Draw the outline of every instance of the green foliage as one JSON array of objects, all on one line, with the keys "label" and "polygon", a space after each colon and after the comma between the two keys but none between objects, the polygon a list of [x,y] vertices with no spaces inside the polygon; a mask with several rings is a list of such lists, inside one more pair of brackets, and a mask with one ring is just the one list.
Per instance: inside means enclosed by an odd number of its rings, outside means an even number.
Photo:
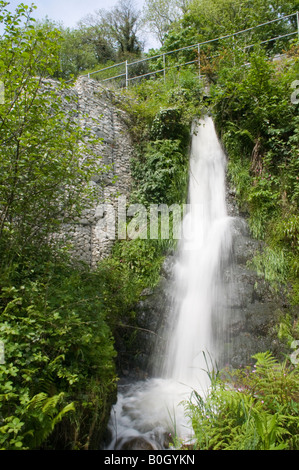
[{"label": "green foliage", "polygon": [[[71,79],[84,72],[98,70],[104,67],[108,67],[113,62],[122,62],[127,59],[130,63],[139,57],[143,47],[142,41],[138,38],[139,32],[138,15],[140,14],[135,9],[134,5],[128,0],[120,0],[114,7],[108,10],[101,9],[94,12],[81,19],[75,28],[65,28],[62,23],[54,21],[48,18],[40,22],[36,22],[35,29],[43,33],[48,32],[53,32],[60,35],[60,45],[57,58],[57,69],[50,76],[57,78]],[[101,75],[102,79],[107,77]]]},{"label": "green foliage", "polygon": [[[224,36],[230,33],[247,29],[252,27],[298,11],[298,0],[285,0],[278,3],[274,3],[269,0],[260,0],[253,2],[249,0],[191,0],[187,6],[185,14],[181,21],[174,22],[166,37],[163,45],[166,50],[171,50]],[[237,38],[240,42],[240,46],[260,42],[268,38],[275,37],[294,31],[296,27],[296,21],[294,17],[290,25],[290,21],[272,23],[261,29],[253,32],[250,29],[241,39]],[[268,43],[268,50],[275,49],[275,42]],[[285,38],[286,42],[290,38]],[[213,45],[214,49],[218,46]]]},{"label": "green foliage", "polygon": [[0,189],[0,339],[4,347],[4,360],[0,365],[0,447],[6,450],[52,448],[97,448],[108,418],[115,391],[115,354],[111,314],[102,284],[109,286],[110,296],[114,285],[106,270],[91,273],[86,267],[72,265],[65,248],[60,251],[59,242],[55,236],[62,224],[71,221],[92,202],[92,194],[88,184],[99,162],[90,147],[97,143],[87,129],[82,131],[71,110],[76,108],[67,87],[62,83],[46,80],[58,71],[59,34],[54,30],[33,27],[32,9],[21,4],[13,14],[6,11],[7,2],[0,1],[0,16],[4,31],[1,39],[0,62],[0,78],[5,84],[5,101],[0,106],[1,164]]},{"label": "green foliage", "polygon": [[139,158],[132,161],[132,175],[138,184],[137,189],[133,191],[132,198],[144,204],[165,204],[182,203],[185,199],[187,183],[186,173],[187,161],[185,155],[181,152],[179,140],[172,140],[167,139],[163,140],[159,140],[149,143],[145,151]]},{"label": "green foliage", "polygon": [[160,109],[158,113],[154,117],[151,128],[151,137],[153,140],[172,139],[179,139],[184,141],[186,131],[181,123],[182,115],[182,111],[177,107],[174,108]]},{"label": "green foliage", "polygon": [[[4,31],[0,53],[0,77],[5,87],[5,101],[0,107],[0,141],[2,149],[0,159],[1,170],[0,181],[0,203],[1,207],[0,226],[0,242],[6,255],[2,260],[9,262],[15,256],[21,256],[23,251],[32,245],[35,253],[49,241],[49,233],[57,232],[62,224],[72,220],[91,202],[91,191],[88,183],[97,165],[97,159],[86,143],[90,145],[96,143],[87,130],[83,131],[75,120],[74,110],[75,106],[64,84],[48,82],[47,77],[55,72],[57,64],[58,38],[56,31],[36,30],[33,26],[30,9],[20,6],[14,15],[7,13],[5,9],[5,2],[0,2],[0,12],[4,27]],[[83,159],[83,155],[88,151],[90,157]],[[65,111],[67,105],[69,112]]]},{"label": "green foliage", "polygon": [[[56,31],[60,36],[60,47],[58,51],[58,70],[52,75],[56,78],[60,77],[65,79],[69,79],[88,69],[92,69],[98,65],[100,60],[104,61],[105,57],[102,56],[98,57],[96,48],[94,44],[94,39],[92,34],[87,35],[85,30],[83,28],[77,29],[64,28],[63,26],[47,19],[43,22],[36,24],[36,29],[43,31]],[[110,56],[113,57],[112,51]]]},{"label": "green foliage", "polygon": [[195,448],[202,450],[274,450],[285,449],[294,450],[298,449],[298,396],[298,368],[290,366],[287,362],[279,364],[269,352],[255,354],[253,357],[256,361],[255,366],[226,373],[214,381],[206,397],[201,397],[195,390],[186,406],[195,432]]},{"label": "green foliage", "polygon": [[[32,449],[58,440],[58,445],[67,448],[87,445],[87,437],[81,428],[82,423],[103,420],[107,411],[107,403],[115,389],[114,348],[112,334],[105,317],[110,313],[105,306],[108,302],[101,287],[102,281],[108,278],[104,270],[91,273],[85,270],[71,269],[69,265],[56,265],[46,264],[43,273],[30,271],[29,275],[23,272],[21,285],[17,285],[17,279],[2,277],[1,282],[1,317],[0,336],[5,348],[5,363],[1,365],[0,394],[0,415],[2,419],[2,446],[6,449],[10,449],[17,444],[10,440],[12,435],[26,448]],[[53,434],[54,429],[62,419],[70,435],[62,436]],[[23,425],[10,432],[11,424],[18,421]]]},{"label": "green foliage", "polygon": [[135,277],[132,287],[133,290],[137,289],[140,293],[142,289],[146,287],[154,287],[157,283],[159,279],[161,262],[164,258],[158,243],[154,240],[145,240],[137,239],[135,240],[130,240],[116,244],[113,250],[113,257],[120,262],[124,270],[128,270],[131,275],[130,284]]},{"label": "green foliage", "polygon": [[298,54],[295,42],[289,53],[290,58],[284,59],[279,66],[269,60],[265,52],[257,48],[250,56],[250,67],[240,67],[244,58],[243,53],[235,55],[236,64],[229,60],[229,54],[219,61],[216,68],[217,83],[213,85],[211,91],[215,120],[229,156],[228,172],[231,183],[235,190],[241,209],[249,214],[249,225],[253,236],[259,239],[264,239],[267,247],[264,253],[256,256],[254,260],[255,266],[261,274],[276,287],[289,282],[292,286],[291,295],[293,304],[298,296],[298,223],[298,117],[296,105],[291,102],[291,85],[298,73]]},{"label": "green foliage", "polygon": [[200,105],[202,93],[202,86],[196,74],[190,71],[166,75],[166,80],[145,80],[141,83],[129,89],[129,98],[124,105],[129,117],[128,123],[136,149],[135,156],[132,160],[132,173],[136,186],[132,193],[132,200],[146,205],[153,204],[180,204],[186,200],[188,169],[188,156],[190,137],[190,128],[192,120],[200,114]]},{"label": "green foliage", "polygon": [[[286,315],[285,315],[281,318],[280,323],[278,326],[278,338],[283,341],[287,343],[288,348],[296,348],[298,343],[297,342],[299,338],[299,324],[297,318],[294,319],[290,314]],[[296,352],[295,350],[296,358],[297,356]]]},{"label": "green foliage", "polygon": [[255,255],[255,256],[249,265],[255,268],[258,274],[266,280],[270,282],[277,291],[281,286],[285,284],[288,277],[288,264],[283,251],[274,250],[268,247],[266,247],[264,251]]},{"label": "green foliage", "polygon": [[189,70],[185,70],[181,72],[167,72],[165,81],[159,78],[152,80],[144,80],[136,84],[128,89],[126,95],[127,100],[122,104],[130,117],[129,127],[133,138],[137,145],[140,145],[144,139],[148,140],[165,139],[180,139],[182,144],[185,145],[188,138],[191,123],[195,116],[199,116],[201,112],[202,83],[200,82],[197,74]]}]

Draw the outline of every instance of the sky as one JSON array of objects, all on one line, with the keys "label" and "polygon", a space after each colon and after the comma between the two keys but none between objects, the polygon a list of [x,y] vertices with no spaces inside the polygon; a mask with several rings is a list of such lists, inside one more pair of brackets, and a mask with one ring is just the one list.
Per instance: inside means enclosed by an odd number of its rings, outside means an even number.
[{"label": "sky", "polygon": [[[37,19],[41,19],[48,17],[49,19],[62,22],[65,27],[76,27],[78,21],[87,15],[94,12],[96,10],[103,8],[106,10],[110,10],[119,0],[8,0],[10,3],[8,9],[14,11],[17,5],[21,3],[28,5],[34,3],[37,7],[33,15]],[[146,50],[149,47],[159,47],[159,44],[154,39],[148,36],[141,39],[146,39]],[[144,0],[135,0],[136,7],[141,10],[144,4]]]}]

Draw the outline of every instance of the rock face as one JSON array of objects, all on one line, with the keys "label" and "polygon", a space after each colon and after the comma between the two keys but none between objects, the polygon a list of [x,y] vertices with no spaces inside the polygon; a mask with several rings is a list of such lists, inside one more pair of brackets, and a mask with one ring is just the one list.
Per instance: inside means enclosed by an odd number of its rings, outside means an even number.
[{"label": "rock face", "polygon": [[227,203],[229,215],[233,216],[233,242],[232,263],[227,278],[228,290],[230,297],[229,310],[227,314],[227,329],[226,333],[228,341],[224,355],[231,366],[236,367],[250,363],[252,355],[258,352],[270,351],[279,357],[283,352],[283,345],[278,342],[276,327],[287,306],[282,295],[275,294],[268,283],[258,276],[255,270],[249,268],[248,264],[257,252],[263,248],[262,243],[251,238],[246,218],[239,213],[235,200],[234,194],[228,189],[227,194]]},{"label": "rock face", "polygon": [[[131,185],[130,161],[133,154],[133,148],[125,119],[125,113],[115,105],[116,93],[104,88],[99,82],[80,76],[68,93],[76,98],[76,109],[77,119],[83,129],[90,129],[93,137],[103,139],[98,145],[92,145],[92,152],[99,156],[99,169],[106,167],[108,171],[94,175],[92,183],[98,195],[97,200],[93,207],[84,211],[81,218],[73,223],[64,227],[64,231],[70,238],[73,245],[73,252],[75,258],[83,261],[91,266],[95,266],[98,261],[108,255],[118,234],[117,229],[118,204],[120,197],[126,198],[130,193]],[[69,105],[66,101],[66,110]]]},{"label": "rock face", "polygon": [[[248,267],[248,263],[262,247],[261,242],[251,238],[246,219],[239,211],[232,191],[227,186],[227,201],[228,215],[232,217],[233,242],[230,263],[223,272],[225,286],[224,293],[228,298],[222,313],[223,317],[220,321],[221,325],[221,332],[219,326],[215,325],[222,349],[219,355],[218,364],[220,368],[228,365],[234,368],[246,365],[252,362],[252,355],[269,350],[279,357],[284,351],[277,338],[276,326],[280,318],[284,313],[287,306],[281,294],[275,295],[268,284],[258,276],[256,272]],[[157,364],[161,364],[165,350],[165,333],[169,325],[169,318],[171,318],[171,294],[172,268],[176,255],[172,253],[165,261],[162,270],[161,282],[154,291],[146,292],[137,309],[137,319],[139,327],[145,329],[137,336],[137,347],[138,353],[135,365],[140,369],[151,375],[157,373]],[[148,334],[147,329],[154,333]],[[219,322],[219,317],[215,322]]]}]

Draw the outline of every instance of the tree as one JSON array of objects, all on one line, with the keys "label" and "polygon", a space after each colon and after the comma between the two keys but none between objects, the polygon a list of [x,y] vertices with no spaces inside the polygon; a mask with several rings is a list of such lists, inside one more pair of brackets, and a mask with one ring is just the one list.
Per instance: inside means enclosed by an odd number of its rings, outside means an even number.
[{"label": "tree", "polygon": [[79,29],[74,31],[74,33],[76,32],[80,38],[81,44],[84,47],[92,47],[98,63],[104,63],[108,60],[115,60],[116,52],[110,39],[105,36],[103,28],[99,25],[92,25],[88,27],[82,25]]},{"label": "tree", "polygon": [[[248,0],[193,0],[189,6],[188,13],[185,18],[185,23],[189,24],[193,23],[205,39],[209,39],[248,28],[296,12],[296,2],[298,10],[298,1],[296,0],[291,2],[287,0],[283,1],[259,0],[254,1]],[[273,33],[280,34],[287,25],[287,21],[282,27],[283,22],[278,22],[269,27]]]},{"label": "tree", "polygon": [[21,4],[14,13],[9,13],[5,8],[9,2],[0,1],[0,19],[5,29],[1,38],[0,63],[0,79],[5,85],[5,102],[0,107],[0,142],[1,146],[0,163],[0,247],[3,251],[2,262],[8,256],[19,255],[31,245],[37,250],[42,247],[53,232],[57,232],[60,225],[78,215],[87,202],[88,182],[95,165],[95,158],[83,158],[86,150],[85,135],[70,110],[76,106],[69,106],[66,113],[64,108],[70,99],[66,85],[46,80],[57,72],[59,60],[59,47],[60,35],[56,30],[36,29],[31,15],[34,7],[30,8]]},{"label": "tree", "polygon": [[85,30],[66,28],[61,24],[46,18],[45,20],[35,22],[35,29],[40,30],[45,34],[51,31],[56,31],[62,40],[58,52],[58,57],[59,67],[55,72],[54,77],[57,78],[59,77],[67,79],[71,78],[71,76],[77,76],[79,73],[88,69],[93,69],[99,62],[99,58],[95,47],[91,40],[89,40],[89,34],[86,38]]},{"label": "tree", "polygon": [[177,21],[182,18],[183,14],[187,12],[188,0],[145,0],[145,5],[143,11],[143,22],[163,45],[165,35],[170,29],[173,24]]},{"label": "tree", "polygon": [[118,4],[109,12],[108,11],[104,17],[104,22],[106,22],[108,30],[111,36],[116,42],[120,52],[123,54],[128,53],[140,53],[142,49],[141,41],[137,38],[139,23],[138,19],[139,17],[139,12],[135,9],[133,0],[120,0]]},{"label": "tree", "polygon": [[122,58],[128,54],[140,54],[143,48],[142,42],[138,37],[138,35],[141,25],[139,20],[140,14],[136,9],[132,0],[120,0],[115,7],[108,11],[104,9],[96,11],[93,15],[89,15],[83,19],[79,24],[81,28],[85,26],[87,32],[93,31],[101,32],[101,38],[117,50],[119,57]]},{"label": "tree", "polygon": [[[240,31],[249,29],[246,34],[235,36],[234,47],[239,43],[240,47],[246,46],[280,36],[296,32],[297,27],[296,22],[296,17],[287,20],[277,21],[268,24],[263,27],[252,30],[250,28],[272,20],[278,20],[285,16],[296,12],[299,8],[299,4],[298,0],[292,1],[286,0],[282,1],[260,0],[255,1],[249,0],[192,0],[189,4],[186,12],[181,20],[174,23],[165,37],[163,48],[167,51],[172,50],[192,44],[217,38]],[[267,43],[266,47],[270,50],[274,50],[278,41],[272,41]],[[218,41],[205,46],[213,50],[218,48],[220,43]],[[286,36],[283,40],[285,45],[291,39],[295,37],[295,34],[292,36]],[[210,55],[212,51],[206,49],[207,54]],[[232,44],[227,43],[227,47],[231,48]]]}]

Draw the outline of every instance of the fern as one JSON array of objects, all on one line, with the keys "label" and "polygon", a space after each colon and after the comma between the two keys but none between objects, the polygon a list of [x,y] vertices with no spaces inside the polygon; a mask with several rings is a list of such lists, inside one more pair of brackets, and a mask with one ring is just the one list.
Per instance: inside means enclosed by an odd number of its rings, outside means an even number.
[{"label": "fern", "polygon": [[287,443],[281,442],[283,438],[286,434],[290,435],[290,433],[281,425],[285,423],[285,418],[277,414],[273,415],[264,412],[265,413],[260,414],[255,412],[253,416],[256,429],[260,438],[260,442],[259,447],[263,450],[279,450],[287,448]]},{"label": "fern", "polygon": [[270,369],[278,364],[277,360],[274,357],[271,352],[267,351],[265,352],[261,352],[256,354],[251,357],[256,360],[256,365],[258,368],[262,367]]},{"label": "fern", "polygon": [[273,289],[277,291],[280,286],[285,283],[288,273],[288,267],[287,260],[283,251],[281,250],[274,250],[267,246],[262,253],[257,253],[254,257],[248,264],[248,266],[256,270],[258,275],[263,278],[270,283]]},{"label": "fern", "polygon": [[218,377],[205,398],[194,392],[187,406],[191,419],[196,439],[196,448],[211,450],[264,450],[297,449],[299,443],[297,437],[299,428],[298,409],[299,386],[298,377],[298,368],[289,367],[287,361],[280,364],[271,353],[267,351],[252,356],[256,361],[254,368],[250,367],[226,375],[225,381]]},{"label": "fern", "polygon": [[42,392],[33,397],[27,405],[27,410],[31,416],[31,428],[27,432],[27,436],[31,436],[30,448],[34,447],[36,448],[45,442],[47,438],[53,431],[55,427],[63,418],[66,414],[76,410],[73,402],[63,406],[63,402],[66,394],[62,393],[49,397],[46,393]]}]

